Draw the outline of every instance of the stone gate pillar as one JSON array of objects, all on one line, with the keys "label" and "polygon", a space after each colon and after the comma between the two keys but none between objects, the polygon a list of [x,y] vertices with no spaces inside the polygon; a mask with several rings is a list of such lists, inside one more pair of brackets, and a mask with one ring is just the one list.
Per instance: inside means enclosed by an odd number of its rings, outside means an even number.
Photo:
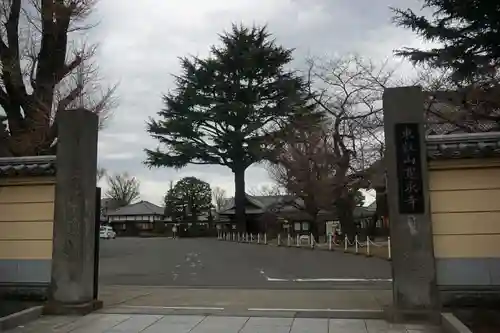
[{"label": "stone gate pillar", "polygon": [[411,316],[437,320],[439,313],[439,306],[434,257],[432,228],[430,216],[429,201],[427,160],[424,125],[424,99],[422,89],[417,87],[386,88],[383,99],[386,152],[385,156],[387,175],[389,217],[392,251],[393,297],[393,320],[404,319]]},{"label": "stone gate pillar", "polygon": [[46,308],[47,312],[56,314],[77,313],[87,313],[93,310],[99,303],[93,298],[94,281],[95,211],[98,118],[96,114],[84,109],[62,111],[58,116],[58,134],[56,168],[56,187],[53,236],[52,268],[49,301]]}]

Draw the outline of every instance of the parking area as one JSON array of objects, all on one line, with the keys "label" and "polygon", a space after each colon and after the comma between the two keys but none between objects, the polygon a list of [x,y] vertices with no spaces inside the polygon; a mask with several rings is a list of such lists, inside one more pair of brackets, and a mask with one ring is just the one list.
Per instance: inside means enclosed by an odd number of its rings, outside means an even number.
[{"label": "parking area", "polygon": [[390,279],[391,275],[390,262],[380,259],[346,254],[341,251],[316,251],[312,250],[226,242],[207,238],[184,238],[179,239],[159,238],[119,238],[110,240],[101,240],[100,263],[100,285],[158,286],[173,287],[256,289],[389,289],[391,285]]}]

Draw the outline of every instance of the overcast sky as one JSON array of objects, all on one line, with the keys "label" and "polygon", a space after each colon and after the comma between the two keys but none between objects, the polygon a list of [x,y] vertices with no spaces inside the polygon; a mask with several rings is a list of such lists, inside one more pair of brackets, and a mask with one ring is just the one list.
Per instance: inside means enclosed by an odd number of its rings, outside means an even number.
[{"label": "overcast sky", "polygon": [[[190,166],[178,171],[167,168],[150,170],[141,164],[145,158],[144,148],[155,148],[157,143],[145,131],[145,121],[162,107],[161,95],[173,87],[171,74],[177,73],[179,69],[178,57],[190,54],[202,56],[206,55],[211,45],[218,42],[217,34],[231,27],[231,23],[256,24],[267,24],[277,41],[286,47],[295,48],[294,58],[297,66],[308,56],[325,56],[356,52],[366,57],[380,60],[392,57],[392,51],[400,47],[420,44],[411,32],[392,26],[389,6],[420,8],[417,0],[154,0],[100,0],[95,16],[101,23],[91,34],[101,45],[98,62],[103,75],[110,83],[120,82],[118,93],[120,104],[107,128],[99,134],[99,165],[111,172],[127,172],[141,180],[141,197],[159,205],[171,179],[175,181],[186,176],[194,176],[227,190],[230,194],[234,193],[233,175],[228,168],[217,166]],[[247,188],[252,188],[271,183],[264,169],[252,166],[246,173]]]}]

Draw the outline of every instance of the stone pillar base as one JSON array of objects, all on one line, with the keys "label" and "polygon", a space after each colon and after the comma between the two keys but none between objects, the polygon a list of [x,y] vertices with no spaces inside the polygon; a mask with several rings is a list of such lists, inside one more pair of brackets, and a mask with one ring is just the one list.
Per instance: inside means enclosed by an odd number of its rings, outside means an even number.
[{"label": "stone pillar base", "polygon": [[410,323],[415,322],[430,323],[440,325],[441,321],[441,315],[439,311],[425,310],[402,310],[391,307],[384,309],[384,316],[387,321],[395,323]]},{"label": "stone pillar base", "polygon": [[52,301],[47,302],[44,307],[44,315],[86,315],[94,311],[101,309],[103,306],[103,302],[99,300],[93,300],[87,303],[75,304],[66,304],[58,302]]}]

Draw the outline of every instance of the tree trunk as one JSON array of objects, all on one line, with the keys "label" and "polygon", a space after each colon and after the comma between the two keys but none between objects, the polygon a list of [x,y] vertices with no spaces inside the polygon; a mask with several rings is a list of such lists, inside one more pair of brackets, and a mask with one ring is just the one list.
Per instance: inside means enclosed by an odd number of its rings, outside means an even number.
[{"label": "tree trunk", "polygon": [[376,235],[376,225],[379,218],[378,214],[375,212],[371,217],[368,224],[367,225],[367,236],[374,238]]},{"label": "tree trunk", "polygon": [[0,157],[10,157],[11,155],[11,153],[9,149],[8,148],[8,134],[6,130],[1,127],[4,125],[0,124]]},{"label": "tree trunk", "polygon": [[314,237],[316,241],[319,241],[319,226],[318,215],[316,212],[316,214],[312,216],[312,221],[310,231]]},{"label": "tree trunk", "polygon": [[339,198],[335,204],[337,211],[343,234],[348,236],[349,241],[353,241],[356,234],[356,227],[354,221],[354,213],[353,215],[354,205],[349,198]]},{"label": "tree trunk", "polygon": [[233,170],[235,178],[235,211],[237,226],[237,232],[246,232],[247,229],[246,220],[245,208],[246,204],[245,181],[245,168],[236,168]]}]

